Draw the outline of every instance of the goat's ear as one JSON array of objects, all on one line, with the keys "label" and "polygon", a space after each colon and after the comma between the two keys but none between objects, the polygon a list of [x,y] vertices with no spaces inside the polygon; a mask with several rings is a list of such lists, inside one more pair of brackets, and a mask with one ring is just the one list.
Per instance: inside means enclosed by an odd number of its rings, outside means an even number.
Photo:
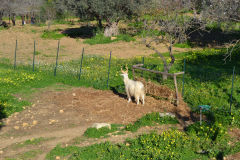
[{"label": "goat's ear", "polygon": [[122,65],[121,67],[121,72],[124,73],[123,68],[122,70]]},{"label": "goat's ear", "polygon": [[128,67],[126,63],[126,73],[128,73]]}]

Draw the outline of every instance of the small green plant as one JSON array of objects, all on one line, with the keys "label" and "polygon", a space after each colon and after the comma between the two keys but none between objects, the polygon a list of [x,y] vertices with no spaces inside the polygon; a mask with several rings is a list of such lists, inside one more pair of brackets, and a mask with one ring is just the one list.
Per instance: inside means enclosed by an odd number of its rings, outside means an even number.
[{"label": "small green plant", "polygon": [[151,113],[144,116],[138,120],[133,124],[129,124],[124,128],[128,131],[136,132],[140,127],[147,126],[152,126],[158,124],[177,124],[178,122],[179,121],[175,118],[169,117],[171,116],[160,117],[159,113],[155,112],[153,113]]},{"label": "small green plant", "polygon": [[106,134],[112,133],[121,129],[118,128],[123,125],[112,124],[111,127],[111,129],[107,128],[108,127],[98,128],[100,129],[93,128],[89,128],[84,132],[84,136],[91,138],[96,138],[105,137],[109,136]]},{"label": "small green plant", "polygon": [[52,39],[56,40],[60,39],[66,35],[59,33],[56,31],[51,31],[45,30],[41,36],[41,38],[46,39]]},{"label": "small green plant", "polygon": [[38,32],[34,29],[32,29],[31,31],[32,33],[36,33]]},{"label": "small green plant", "polygon": [[111,37],[106,37],[101,33],[97,33],[95,36],[90,39],[85,40],[82,42],[88,44],[92,45],[99,44],[104,44],[120,41],[124,41],[126,42],[135,41],[135,38],[134,38],[129,35],[125,34],[121,34],[116,37],[116,39],[111,40]]},{"label": "small green plant", "polygon": [[184,43],[177,43],[173,45],[174,47],[181,48],[193,48],[190,46],[192,46],[190,42],[188,41]]}]

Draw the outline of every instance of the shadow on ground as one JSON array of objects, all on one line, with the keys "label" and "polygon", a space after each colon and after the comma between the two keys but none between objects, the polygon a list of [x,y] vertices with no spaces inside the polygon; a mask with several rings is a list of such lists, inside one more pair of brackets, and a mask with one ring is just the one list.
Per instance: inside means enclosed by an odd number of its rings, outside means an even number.
[{"label": "shadow on ground", "polygon": [[4,128],[3,119],[7,117],[5,113],[4,112],[4,108],[0,103],[0,131],[3,126]]},{"label": "shadow on ground", "polygon": [[83,38],[81,39],[89,38],[93,37],[95,35],[97,28],[93,26],[83,26],[79,28],[70,28],[63,31],[61,32],[67,36],[71,37],[72,38]]},{"label": "shadow on ground", "polygon": [[189,38],[190,42],[198,46],[204,47],[208,46],[207,47],[221,46],[234,40],[240,39],[240,31],[229,32],[225,32],[220,29],[216,28],[217,29],[214,29],[206,31],[197,31],[192,33]]}]

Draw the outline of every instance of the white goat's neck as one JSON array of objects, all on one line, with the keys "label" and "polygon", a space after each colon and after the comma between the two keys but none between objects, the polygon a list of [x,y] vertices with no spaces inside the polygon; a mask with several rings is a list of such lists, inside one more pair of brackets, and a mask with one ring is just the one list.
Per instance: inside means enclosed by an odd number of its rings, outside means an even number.
[{"label": "white goat's neck", "polygon": [[128,83],[130,79],[128,78],[128,74],[124,74],[124,84],[128,84]]}]

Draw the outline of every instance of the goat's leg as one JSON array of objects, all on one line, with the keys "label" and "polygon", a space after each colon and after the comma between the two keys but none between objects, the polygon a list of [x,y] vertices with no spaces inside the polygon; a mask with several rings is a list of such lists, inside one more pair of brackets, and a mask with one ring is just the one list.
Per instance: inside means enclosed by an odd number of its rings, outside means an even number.
[{"label": "goat's leg", "polygon": [[128,103],[131,102],[131,97],[128,91],[125,93],[127,93],[128,101]]},{"label": "goat's leg", "polygon": [[145,96],[143,94],[141,98],[142,98],[142,104],[144,105],[145,102],[144,99]]},{"label": "goat's leg", "polygon": [[139,103],[139,96],[136,96],[136,100],[138,106]]}]

